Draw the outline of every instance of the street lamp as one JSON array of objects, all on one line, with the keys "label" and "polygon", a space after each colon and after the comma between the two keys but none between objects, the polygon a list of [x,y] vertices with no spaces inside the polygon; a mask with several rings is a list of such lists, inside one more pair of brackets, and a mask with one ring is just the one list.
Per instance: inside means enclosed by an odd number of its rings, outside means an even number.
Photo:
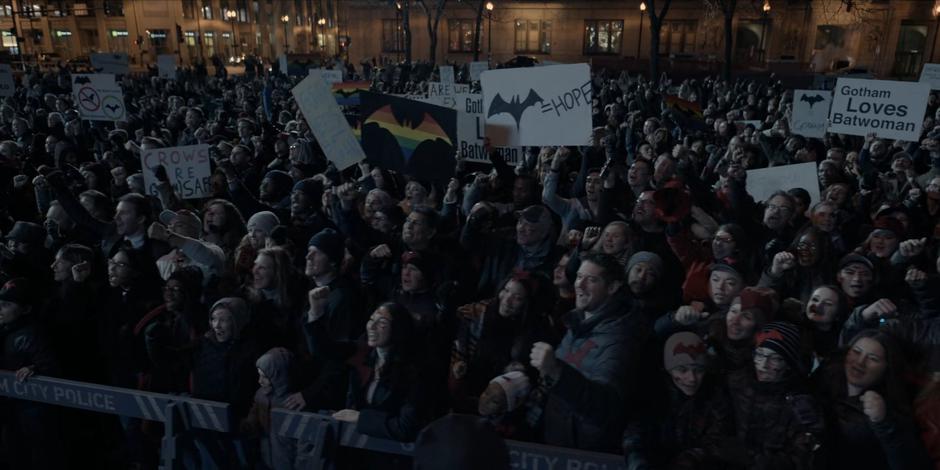
[{"label": "street lamp", "polygon": [[643,36],[643,25],[644,15],[647,8],[645,1],[641,1],[639,8],[640,10],[640,18],[639,35],[637,45],[636,59],[638,63],[640,59],[641,48]]},{"label": "street lamp", "polygon": [[764,62],[765,54],[765,46],[764,44],[766,32],[769,22],[768,17],[771,7],[769,0],[764,0],[762,7],[762,21],[763,25],[761,31],[760,43],[759,52],[759,62]]},{"label": "street lamp", "polygon": [[492,58],[492,22],[493,12],[495,8],[495,4],[491,1],[487,1],[485,5],[485,9],[487,10],[488,14],[488,62],[491,62]]},{"label": "street lamp", "polygon": [[237,51],[238,45],[236,41],[235,25],[235,21],[237,17],[236,11],[230,9],[226,11],[225,16],[227,20],[231,21],[231,29],[233,52],[233,56],[237,55]]},{"label": "street lamp", "polygon": [[938,34],[940,34],[940,0],[938,0],[935,4],[931,11],[932,15],[935,19],[935,30],[934,39],[931,46],[931,51],[929,57],[930,62],[933,62],[934,52],[936,48],[936,43],[938,38]]},{"label": "street lamp", "polygon": [[289,38],[288,33],[288,24],[290,20],[290,16],[286,14],[282,15],[280,19],[283,24],[284,28],[285,44],[284,51],[285,55],[288,51],[289,46],[288,42]]}]

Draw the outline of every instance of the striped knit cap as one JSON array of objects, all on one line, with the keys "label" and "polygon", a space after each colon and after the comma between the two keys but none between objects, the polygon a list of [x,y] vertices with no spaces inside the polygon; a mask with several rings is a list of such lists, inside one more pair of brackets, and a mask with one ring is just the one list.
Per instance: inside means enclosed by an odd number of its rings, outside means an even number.
[{"label": "striped knit cap", "polygon": [[770,349],[779,354],[783,357],[793,370],[802,375],[806,375],[807,371],[807,365],[803,359],[801,352],[801,340],[799,328],[788,322],[772,322],[765,325],[755,336],[755,348],[761,347]]}]

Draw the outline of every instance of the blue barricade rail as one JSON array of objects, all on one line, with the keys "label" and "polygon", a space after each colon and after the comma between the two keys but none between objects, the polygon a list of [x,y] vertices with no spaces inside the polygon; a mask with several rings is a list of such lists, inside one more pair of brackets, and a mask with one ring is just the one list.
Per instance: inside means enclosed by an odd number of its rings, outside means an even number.
[{"label": "blue barricade rail", "polygon": [[202,400],[183,396],[154,393],[42,376],[34,376],[22,382],[17,382],[14,373],[0,370],[0,396],[46,403],[56,405],[167,423],[171,417],[167,413],[168,406],[173,403],[177,404],[189,419],[189,427],[227,433],[231,429],[230,404]]},{"label": "blue barricade rail", "polygon": [[[340,446],[367,450],[384,453],[409,456],[413,454],[414,444],[370,437],[356,432],[354,426],[336,421],[329,416],[314,413],[296,412],[283,409],[273,409],[271,415],[271,425],[279,435],[313,443],[319,449],[327,438],[328,431],[334,432]],[[624,458],[619,455],[591,452],[517,441],[507,440],[512,466],[516,470],[625,470]]]}]

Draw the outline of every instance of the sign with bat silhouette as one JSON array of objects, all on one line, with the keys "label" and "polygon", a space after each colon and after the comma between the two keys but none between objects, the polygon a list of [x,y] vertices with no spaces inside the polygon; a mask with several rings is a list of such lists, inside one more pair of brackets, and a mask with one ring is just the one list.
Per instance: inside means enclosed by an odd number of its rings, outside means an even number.
[{"label": "sign with bat silhouette", "polygon": [[829,117],[829,132],[862,136],[872,132],[883,138],[915,141],[919,140],[931,85],[925,82],[909,82],[839,78],[833,91],[834,96]]},{"label": "sign with bat silhouette", "polygon": [[74,103],[77,103],[81,118],[86,120],[109,121],[126,121],[126,110],[122,90],[116,82],[114,74],[71,74]]},{"label": "sign with bat silhouette", "polygon": [[319,73],[309,75],[291,90],[309,126],[328,159],[341,171],[357,163],[365,158],[363,151],[335,100],[330,86],[324,81]]},{"label": "sign with bat silhouette", "polygon": [[929,83],[931,87],[931,90],[940,90],[940,64],[926,63],[923,66],[919,81]]},{"label": "sign with bat silhouette", "polygon": [[485,133],[496,146],[589,145],[592,133],[592,89],[589,66],[585,64],[493,70],[483,72],[481,77],[486,123]]},{"label": "sign with bat silhouette", "polygon": [[832,101],[831,91],[826,90],[794,90],[792,108],[789,124],[792,133],[809,138],[823,138],[826,132],[828,115]]},{"label": "sign with bat silhouette", "polygon": [[177,56],[172,54],[160,54],[157,58],[159,77],[165,79],[169,79],[171,80],[176,78],[177,64]]},{"label": "sign with bat silhouette", "polygon": [[124,75],[129,73],[129,59],[127,53],[119,52],[113,52],[111,53],[94,53],[90,54],[90,63],[95,72],[100,73],[106,73],[120,75]]},{"label": "sign with bat silhouette", "polygon": [[457,114],[455,110],[398,97],[370,92],[360,92],[361,130],[362,146],[369,162],[380,167],[405,173],[424,180],[433,181],[444,181],[453,176],[455,163],[454,157],[457,140]]},{"label": "sign with bat silhouette", "polygon": [[12,69],[9,64],[0,64],[0,97],[6,97],[13,96],[15,91],[15,82]]},{"label": "sign with bat silhouette", "polygon": [[154,169],[162,165],[166,170],[169,181],[178,196],[185,199],[202,198],[211,196],[209,144],[144,150],[141,153],[141,164],[145,187],[148,195],[158,196],[157,185],[158,180],[155,175]]}]

